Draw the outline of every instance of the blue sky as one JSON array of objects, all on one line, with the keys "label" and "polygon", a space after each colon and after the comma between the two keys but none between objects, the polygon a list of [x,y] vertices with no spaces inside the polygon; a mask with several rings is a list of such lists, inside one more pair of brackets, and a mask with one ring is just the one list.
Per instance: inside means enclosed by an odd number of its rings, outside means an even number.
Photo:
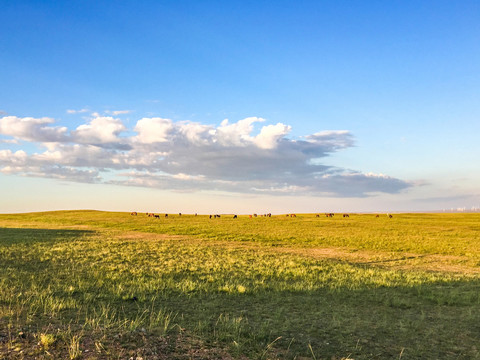
[{"label": "blue sky", "polygon": [[480,176],[478,139],[480,132],[480,4],[475,1],[371,1],[367,2],[339,1],[227,1],[130,1],[116,2],[94,1],[2,1],[0,16],[0,184],[4,191],[0,212],[87,208],[109,210],[175,212],[241,212],[408,211],[480,207]]}]

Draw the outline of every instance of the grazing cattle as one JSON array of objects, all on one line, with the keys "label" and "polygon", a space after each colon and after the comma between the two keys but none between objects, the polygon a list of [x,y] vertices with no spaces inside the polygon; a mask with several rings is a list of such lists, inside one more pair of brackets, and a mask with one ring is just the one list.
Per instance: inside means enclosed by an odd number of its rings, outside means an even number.
[{"label": "grazing cattle", "polygon": [[390,214],[388,214],[389,219],[390,218],[392,218],[394,217]]},{"label": "grazing cattle", "polygon": [[155,218],[160,218],[160,215],[154,215]]},{"label": "grazing cattle", "polygon": [[183,213],[179,213],[179,216],[183,215],[181,214]]},{"label": "grazing cattle", "polygon": [[379,218],[381,216],[378,214],[377,213],[376,218]]},{"label": "grazing cattle", "polygon": [[316,217],[319,218],[321,216],[318,214],[316,214]]},{"label": "grazing cattle", "polygon": [[234,214],[233,219],[237,219],[237,215],[235,215]]},{"label": "grazing cattle", "polygon": [[213,218],[212,217],[212,215],[209,215],[209,219]]},{"label": "grazing cattle", "polygon": [[168,218],[168,214],[165,214],[164,217],[167,218]]},{"label": "grazing cattle", "polygon": [[296,214],[290,214],[290,217],[295,217],[296,219]]},{"label": "grazing cattle", "polygon": [[148,213],[148,217],[154,217],[154,214],[152,213]]},{"label": "grazing cattle", "polygon": [[272,215],[273,214],[269,213],[268,212],[267,217],[271,217]]},{"label": "grazing cattle", "polygon": [[137,216],[137,212],[132,212],[131,215],[133,216]]},{"label": "grazing cattle", "polygon": [[259,216],[255,213],[255,214],[252,215],[255,217]]},{"label": "grazing cattle", "polygon": [[252,215],[249,215],[249,218],[252,218]]},{"label": "grazing cattle", "polygon": [[326,217],[328,217],[332,218],[334,215],[334,213],[326,213],[326,215],[325,213]]},{"label": "grazing cattle", "polygon": [[349,217],[349,214],[343,214],[343,218],[345,218]]}]

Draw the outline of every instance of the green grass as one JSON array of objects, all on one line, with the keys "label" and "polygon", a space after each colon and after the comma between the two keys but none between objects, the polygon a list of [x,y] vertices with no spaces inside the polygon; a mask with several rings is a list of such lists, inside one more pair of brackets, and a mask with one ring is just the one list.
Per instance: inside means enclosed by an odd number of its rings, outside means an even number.
[{"label": "green grass", "polygon": [[282,216],[252,218],[224,216],[219,219],[187,215],[156,219],[128,214],[86,211],[0,215],[0,353],[9,358],[122,358],[139,355],[149,359],[197,356],[205,358],[243,357],[263,359],[277,358],[356,359],[390,358],[455,359],[480,359],[480,214],[399,214],[390,219],[367,214],[329,219],[303,213],[294,218]]}]

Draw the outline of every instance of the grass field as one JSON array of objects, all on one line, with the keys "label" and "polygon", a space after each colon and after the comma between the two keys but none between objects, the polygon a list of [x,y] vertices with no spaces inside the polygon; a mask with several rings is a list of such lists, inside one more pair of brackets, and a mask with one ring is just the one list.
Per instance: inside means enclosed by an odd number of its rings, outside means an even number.
[{"label": "grass field", "polygon": [[224,358],[285,359],[480,359],[480,214],[397,214],[391,219],[370,214],[351,214],[350,218],[297,214],[296,218],[281,216],[234,219],[226,214],[218,219],[188,215],[151,218],[144,215],[90,211],[62,211],[27,214],[0,215],[0,359],[220,359]]}]

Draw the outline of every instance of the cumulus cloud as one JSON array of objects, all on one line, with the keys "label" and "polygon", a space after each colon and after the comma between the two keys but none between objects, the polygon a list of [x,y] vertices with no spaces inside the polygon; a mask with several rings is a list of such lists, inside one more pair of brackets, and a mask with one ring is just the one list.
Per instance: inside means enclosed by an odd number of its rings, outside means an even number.
[{"label": "cumulus cloud", "polygon": [[215,135],[216,142],[217,140],[220,145],[227,147],[243,147],[249,145],[252,141],[253,143],[253,139],[250,135],[253,129],[253,123],[258,122],[263,122],[265,119],[254,117],[250,117],[239,121],[235,123],[229,124],[228,119],[223,120],[219,127],[211,133]]},{"label": "cumulus cloud", "polygon": [[354,146],[354,137],[347,130],[321,131],[298,139],[290,138],[291,126],[281,123],[265,125],[266,119],[250,117],[232,123],[226,119],[217,126],[187,121],[178,121],[157,117],[139,119],[132,129],[128,129],[119,119],[94,113],[87,122],[69,131],[66,127],[55,126],[53,118],[20,118],[12,116],[0,118],[0,134],[11,138],[4,141],[29,141],[44,147],[43,151],[28,153],[22,150],[14,152],[9,149],[0,150],[0,171],[6,174],[47,177],[71,181],[106,183],[128,186],[138,186],[185,191],[206,191],[211,190],[253,194],[306,195],[361,197],[382,193],[397,193],[412,185],[405,181],[380,174],[362,173],[354,170],[322,165],[322,159],[338,151]]},{"label": "cumulus cloud", "polygon": [[62,157],[57,154],[50,157],[28,156],[26,152],[21,150],[14,152],[10,150],[0,150],[0,172],[4,174],[13,174],[34,177],[55,178],[55,179],[78,182],[89,183],[100,183],[99,170],[68,166],[64,166],[55,162]]},{"label": "cumulus cloud", "polygon": [[45,117],[41,118],[35,118],[29,117],[21,118],[14,116],[7,116],[0,119],[0,134],[11,136],[17,139],[30,141],[47,142],[53,142],[64,141],[68,129],[65,127],[59,127],[49,126],[55,121],[53,119]]},{"label": "cumulus cloud", "polygon": [[126,129],[121,121],[112,117],[105,117],[97,116],[91,120],[88,124],[84,124],[77,127],[76,130],[72,131],[73,141],[86,144],[104,144],[115,143],[119,141],[119,134]]},{"label": "cumulus cloud", "polygon": [[284,137],[291,131],[291,127],[280,123],[274,125],[268,125],[263,127],[259,135],[254,138],[254,142],[259,148],[266,149],[275,149],[280,139]]},{"label": "cumulus cloud", "polygon": [[167,142],[169,133],[173,128],[173,123],[170,119],[157,118],[143,118],[138,121],[134,129],[138,134],[134,139],[140,143],[145,144],[150,144],[162,142]]}]

